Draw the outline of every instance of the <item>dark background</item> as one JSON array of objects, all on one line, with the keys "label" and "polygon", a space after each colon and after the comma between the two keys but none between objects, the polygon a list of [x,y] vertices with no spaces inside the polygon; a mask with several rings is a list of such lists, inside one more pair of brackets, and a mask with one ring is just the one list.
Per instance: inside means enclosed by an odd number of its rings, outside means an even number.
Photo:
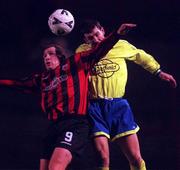
[{"label": "dark background", "polygon": [[[47,18],[55,9],[62,8],[71,11],[75,18],[76,24],[72,33],[63,38],[57,38],[63,41],[64,45],[72,51],[77,47],[80,42],[77,26],[80,20],[87,17],[92,17],[101,21],[108,33],[121,23],[126,22],[136,23],[138,27],[127,35],[126,39],[135,46],[143,49],[154,56],[161,65],[161,68],[165,71],[172,74],[176,79],[178,84],[180,79],[179,75],[180,61],[179,62],[180,38],[180,2],[177,0],[137,0],[139,1],[127,0],[122,1],[116,0],[100,0],[82,1],[68,0],[64,1],[52,0],[0,0],[0,78],[20,78],[41,70],[42,68],[39,44],[44,38],[55,37],[49,30],[47,24]],[[142,154],[146,162],[148,170],[180,170],[180,114],[179,109],[180,105],[179,86],[175,89],[170,88],[166,82],[161,81],[157,78],[133,63],[128,63],[129,77],[125,96],[129,101],[133,109],[136,120],[141,128],[139,135]],[[40,108],[38,95],[24,94],[2,87],[0,89],[0,170],[21,170],[38,170],[39,160],[40,142],[45,129],[48,123]],[[93,149],[89,143],[86,154],[79,163],[75,162],[76,170],[92,169],[91,167],[95,166],[96,158]],[[117,152],[117,146],[111,144],[111,153],[112,167],[115,169],[124,170],[128,169],[128,164],[121,152]]]}]

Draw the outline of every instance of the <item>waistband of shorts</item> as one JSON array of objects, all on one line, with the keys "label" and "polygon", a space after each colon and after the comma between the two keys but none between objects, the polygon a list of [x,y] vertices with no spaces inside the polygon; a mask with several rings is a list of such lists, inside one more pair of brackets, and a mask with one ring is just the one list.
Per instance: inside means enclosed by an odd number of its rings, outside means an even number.
[{"label": "waistband of shorts", "polygon": [[72,119],[77,120],[86,120],[87,119],[87,115],[73,114],[68,114],[64,115],[55,120],[50,120],[50,122],[54,122],[54,123],[64,120]]},{"label": "waistband of shorts", "polygon": [[121,97],[117,98],[93,98],[89,100],[92,101],[99,101],[97,100],[102,101],[115,101],[123,99],[124,98]]}]

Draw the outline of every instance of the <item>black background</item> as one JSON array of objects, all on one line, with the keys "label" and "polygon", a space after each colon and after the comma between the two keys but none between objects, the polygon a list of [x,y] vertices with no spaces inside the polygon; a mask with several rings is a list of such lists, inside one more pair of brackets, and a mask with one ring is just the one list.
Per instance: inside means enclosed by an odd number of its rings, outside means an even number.
[{"label": "black background", "polygon": [[[109,33],[114,28],[124,22],[130,22],[135,23],[139,26],[127,35],[126,39],[135,46],[143,49],[154,56],[161,65],[161,68],[165,71],[172,74],[176,79],[178,84],[180,79],[179,74],[180,63],[179,58],[180,40],[180,2],[177,0],[145,0],[147,1],[140,0],[136,1],[130,0],[123,1],[113,0],[109,1],[105,0],[78,1],[68,0],[64,1],[52,0],[19,0],[15,1],[9,0],[1,0],[0,7],[0,78],[20,78],[42,69],[42,63],[38,45],[43,39],[49,37],[56,37],[49,30],[47,23],[47,18],[55,9],[62,8],[71,11],[75,18],[75,27],[71,34],[57,38],[63,41],[65,46],[72,51],[77,47],[80,42],[77,26],[80,20],[87,17],[91,17],[99,20]],[[128,63],[129,77],[125,95],[132,106],[136,120],[142,129],[139,134],[142,153],[149,170],[176,170],[180,169],[180,115],[179,109],[180,105],[179,88],[171,89],[167,83],[160,80],[142,69],[133,63]],[[19,169],[38,169],[39,159],[40,141],[47,124],[46,118],[40,110],[39,97],[35,95],[27,94],[23,94],[13,90],[0,87],[0,170],[8,169],[12,170]],[[121,153],[117,151],[117,146],[111,146],[112,168],[124,170],[128,169],[128,165],[127,161]],[[84,170],[93,167],[96,161],[92,147],[88,146],[87,155],[83,157],[81,163]],[[76,162],[76,169],[80,170],[79,166]]]}]

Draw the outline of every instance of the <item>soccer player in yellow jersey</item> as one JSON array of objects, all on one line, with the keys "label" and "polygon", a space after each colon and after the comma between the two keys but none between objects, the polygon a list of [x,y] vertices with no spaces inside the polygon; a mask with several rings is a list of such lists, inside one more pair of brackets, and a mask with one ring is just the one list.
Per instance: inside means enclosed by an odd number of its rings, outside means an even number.
[{"label": "soccer player in yellow jersey", "polygon": [[[123,98],[125,91],[126,84],[127,80],[127,73],[126,60],[132,61],[140,65],[145,69],[151,73],[158,76],[162,80],[168,81],[175,89],[176,85],[176,81],[173,76],[162,71],[159,64],[152,56],[148,54],[144,51],[135,47],[128,42],[124,40],[119,40],[109,52],[97,63],[96,63],[91,72],[91,76],[89,78],[90,104],[89,109],[89,114],[92,124],[92,132],[94,137],[94,141],[97,149],[101,156],[102,164],[100,170],[109,170],[109,151],[108,140],[116,141],[124,154],[127,158],[129,162],[131,170],[146,170],[146,166],[140,152],[140,148],[137,135],[139,128],[135,121],[134,122],[133,114],[127,100]],[[98,21],[92,20],[86,20],[81,26],[81,32],[84,38],[85,43],[80,45],[76,50],[76,52],[80,52],[88,50],[92,48],[99,43],[105,39],[105,31]]]}]

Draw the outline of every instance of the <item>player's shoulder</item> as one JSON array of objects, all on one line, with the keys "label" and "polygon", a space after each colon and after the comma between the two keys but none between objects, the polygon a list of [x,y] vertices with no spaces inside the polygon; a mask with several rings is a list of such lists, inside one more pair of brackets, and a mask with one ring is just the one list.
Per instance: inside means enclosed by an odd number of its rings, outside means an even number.
[{"label": "player's shoulder", "polygon": [[127,40],[121,39],[115,44],[118,45],[131,45]]},{"label": "player's shoulder", "polygon": [[91,49],[91,45],[90,44],[82,43],[84,44],[80,44],[76,49],[75,52],[78,53],[90,50]]},{"label": "player's shoulder", "polygon": [[137,48],[126,40],[122,39],[120,39],[115,45],[114,47],[116,48],[117,47],[122,48],[126,48],[127,49],[128,48],[135,49]]}]

